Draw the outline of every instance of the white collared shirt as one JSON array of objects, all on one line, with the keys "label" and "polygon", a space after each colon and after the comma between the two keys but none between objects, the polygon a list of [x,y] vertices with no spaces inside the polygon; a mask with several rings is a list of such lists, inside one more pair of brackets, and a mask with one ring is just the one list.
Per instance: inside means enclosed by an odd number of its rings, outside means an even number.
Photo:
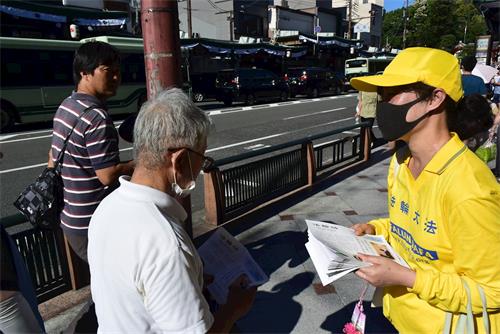
[{"label": "white collared shirt", "polygon": [[156,189],[130,182],[128,177],[121,176],[120,187],[103,200],[93,215],[89,228],[88,256],[91,273],[91,287],[92,297],[95,303],[100,332],[141,333],[169,332],[176,333],[206,333],[214,320],[207,303],[202,294],[203,277],[201,260],[189,237],[179,224],[188,217],[185,210],[174,198]]}]

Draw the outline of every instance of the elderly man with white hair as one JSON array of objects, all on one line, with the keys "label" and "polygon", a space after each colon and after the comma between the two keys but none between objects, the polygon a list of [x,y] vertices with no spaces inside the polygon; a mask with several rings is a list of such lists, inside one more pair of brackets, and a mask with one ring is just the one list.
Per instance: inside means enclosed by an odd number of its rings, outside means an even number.
[{"label": "elderly man with white hair", "polygon": [[256,288],[243,288],[245,277],[240,277],[231,287],[227,302],[213,316],[203,295],[203,273],[202,262],[191,240],[181,226],[188,215],[175,198],[187,196],[194,188],[196,178],[202,168],[207,168],[214,161],[204,155],[210,123],[208,116],[192,103],[182,90],[174,88],[162,92],[155,98],[144,104],[137,117],[134,130],[134,155],[136,167],[132,177],[120,177],[120,187],[102,201],[93,216],[90,224],[88,253],[91,272],[91,290],[96,309],[100,332],[143,333],[171,332],[180,333],[228,332],[237,320],[249,311],[255,296]]}]

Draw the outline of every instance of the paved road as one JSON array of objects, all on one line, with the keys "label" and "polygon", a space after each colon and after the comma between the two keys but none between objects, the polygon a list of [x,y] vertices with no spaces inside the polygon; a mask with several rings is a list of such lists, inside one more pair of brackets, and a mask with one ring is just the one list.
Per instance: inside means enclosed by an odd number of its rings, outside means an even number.
[{"label": "paved road", "polygon": [[[315,99],[296,99],[285,102],[257,105],[250,107],[236,104],[229,108],[223,109],[221,104],[214,102],[202,103],[201,107],[209,113],[214,123],[214,129],[209,137],[207,154],[216,159],[222,158],[304,137],[308,135],[327,131],[353,123],[354,108],[356,103],[356,93],[338,96],[328,96]],[[16,213],[16,209],[11,204],[21,190],[39,174],[47,162],[47,154],[51,138],[50,124],[38,124],[31,127],[17,127],[21,131],[0,135],[0,152],[4,155],[0,160],[0,195],[1,201],[0,216],[4,217]],[[204,188],[200,177],[197,183],[198,192],[192,198],[194,212],[201,210],[203,206],[201,190]],[[120,147],[122,160],[132,158],[132,152],[131,145],[122,141]],[[119,126],[122,121],[117,121],[115,125]]]}]

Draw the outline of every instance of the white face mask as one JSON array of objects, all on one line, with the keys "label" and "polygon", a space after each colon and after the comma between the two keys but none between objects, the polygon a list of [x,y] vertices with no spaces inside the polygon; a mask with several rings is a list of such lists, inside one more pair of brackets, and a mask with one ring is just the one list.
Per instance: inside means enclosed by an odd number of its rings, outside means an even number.
[{"label": "white face mask", "polygon": [[192,180],[185,189],[179,186],[176,180],[176,173],[174,170],[174,183],[172,183],[171,188],[172,186],[172,190],[176,195],[176,196],[180,198],[184,198],[190,195],[195,188],[196,184],[193,176],[190,157],[189,152],[188,153],[188,158]]}]

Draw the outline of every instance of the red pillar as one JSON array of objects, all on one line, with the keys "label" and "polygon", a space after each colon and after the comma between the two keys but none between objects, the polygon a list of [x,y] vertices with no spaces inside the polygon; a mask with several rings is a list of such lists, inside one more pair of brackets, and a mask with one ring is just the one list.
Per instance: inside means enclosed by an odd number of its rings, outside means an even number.
[{"label": "red pillar", "polygon": [[[164,89],[174,87],[182,88],[181,63],[181,51],[180,44],[178,11],[177,0],[142,0],[141,5],[141,18],[144,46],[144,51],[146,74],[146,82],[148,99],[155,96]],[[188,212],[185,228],[191,237],[192,235],[191,201],[189,197],[178,200]]]},{"label": "red pillar", "polygon": [[163,89],[175,86],[181,88],[182,84],[181,67],[181,53],[179,33],[179,29],[178,8],[176,0],[142,0],[141,5],[141,18],[144,46],[144,50],[146,73],[146,80],[148,99],[154,96]]}]

